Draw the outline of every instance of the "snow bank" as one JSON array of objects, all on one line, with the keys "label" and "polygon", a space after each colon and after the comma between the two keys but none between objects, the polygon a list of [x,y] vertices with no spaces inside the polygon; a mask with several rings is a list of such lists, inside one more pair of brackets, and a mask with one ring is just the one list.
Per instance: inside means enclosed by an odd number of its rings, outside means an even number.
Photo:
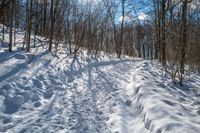
[{"label": "snow bank", "polygon": [[[133,80],[135,85],[133,86],[135,91],[131,95],[133,103],[136,107],[132,107],[132,112],[139,113],[140,117],[140,120],[144,122],[144,126],[148,131],[158,133],[166,132],[187,133],[195,133],[200,131],[200,116],[198,112],[200,108],[199,99],[200,94],[199,87],[197,84],[193,86],[190,85],[190,82],[186,81],[184,88],[183,88],[178,85],[174,85],[168,75],[162,75],[161,69],[158,69],[158,64],[154,62],[152,63],[148,61],[144,61],[141,66],[136,69],[137,73],[133,76]],[[192,75],[189,79],[193,79]],[[135,126],[135,129],[137,126],[137,122]],[[138,126],[140,125],[138,122]]]}]

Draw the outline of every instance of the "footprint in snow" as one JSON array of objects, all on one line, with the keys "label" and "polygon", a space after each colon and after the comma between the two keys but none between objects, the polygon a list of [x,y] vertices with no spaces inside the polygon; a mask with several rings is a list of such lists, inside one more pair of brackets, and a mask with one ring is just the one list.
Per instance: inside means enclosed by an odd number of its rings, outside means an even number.
[{"label": "footprint in snow", "polygon": [[31,93],[28,91],[25,91],[21,92],[18,94],[24,97],[24,102],[26,102],[30,100],[31,98]]},{"label": "footprint in snow", "polygon": [[54,93],[55,92],[51,89],[47,90],[44,94],[44,98],[46,99],[50,99]]},{"label": "footprint in snow", "polygon": [[26,59],[26,56],[21,54],[16,54],[15,57],[17,59],[22,59],[20,60]]},{"label": "footprint in snow", "polygon": [[6,115],[4,116],[3,117],[3,124],[11,123],[12,121],[12,116],[10,115]]},{"label": "footprint in snow", "polygon": [[126,100],[125,103],[126,106],[129,107],[131,106],[132,102],[131,100]]},{"label": "footprint in snow", "polygon": [[61,83],[52,78],[48,79],[50,80],[51,84],[58,85]]},{"label": "footprint in snow", "polygon": [[197,114],[200,115],[200,110],[199,111],[198,109]]},{"label": "footprint in snow", "polygon": [[38,77],[38,79],[43,80],[41,81],[45,80],[45,78],[43,74],[42,76],[41,73]]},{"label": "footprint in snow", "polygon": [[34,103],[34,107],[38,107],[42,105],[40,101],[37,101]]},{"label": "footprint in snow", "polygon": [[5,98],[4,103],[5,107],[6,107],[4,111],[5,114],[12,114],[18,111],[18,110],[24,102],[24,97],[20,95],[13,96],[9,95]]},{"label": "footprint in snow", "polygon": [[9,90],[13,88],[12,85],[8,84],[6,84],[0,89]]},{"label": "footprint in snow", "polygon": [[175,106],[175,103],[172,102],[167,100],[162,100],[163,102],[170,106]]},{"label": "footprint in snow", "polygon": [[20,78],[23,80],[27,80],[27,77],[24,76]]},{"label": "footprint in snow", "polygon": [[34,93],[31,98],[32,103],[33,102],[41,100],[40,99],[39,95],[35,93]]},{"label": "footprint in snow", "polygon": [[38,88],[42,88],[43,86],[43,84],[41,83],[42,82],[36,79],[33,79],[32,81],[34,86],[36,86]]}]

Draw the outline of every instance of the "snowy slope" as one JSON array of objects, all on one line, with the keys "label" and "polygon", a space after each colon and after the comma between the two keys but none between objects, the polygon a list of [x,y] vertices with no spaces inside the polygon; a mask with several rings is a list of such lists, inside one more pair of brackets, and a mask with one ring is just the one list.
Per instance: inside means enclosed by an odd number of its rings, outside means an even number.
[{"label": "snowy slope", "polygon": [[17,133],[29,132],[42,133],[58,132],[65,133],[151,133],[164,133],[168,132],[175,133],[196,133],[200,132],[200,77],[193,73],[186,82],[183,88],[173,84],[168,75],[161,71],[159,64],[155,61],[150,61],[134,58],[125,57],[121,59],[117,59],[111,55],[100,56],[96,58],[89,56],[83,49],[75,60],[67,51],[60,51],[57,56],[45,51],[46,46],[44,42],[37,42],[37,48],[33,48],[31,53],[22,52],[19,47],[22,43],[22,33],[17,36],[17,45],[12,53],[5,51],[5,43],[0,52],[0,132]]}]

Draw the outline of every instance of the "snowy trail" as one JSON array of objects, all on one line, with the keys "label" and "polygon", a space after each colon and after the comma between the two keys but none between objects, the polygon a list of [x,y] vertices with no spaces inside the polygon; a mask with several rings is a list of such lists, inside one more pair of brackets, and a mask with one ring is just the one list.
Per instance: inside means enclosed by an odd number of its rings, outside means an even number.
[{"label": "snowy trail", "polygon": [[10,58],[0,58],[3,65],[0,66],[1,70],[0,75],[0,132],[4,132],[13,133],[13,132],[24,133],[34,132],[41,133],[45,132],[78,133],[147,133],[178,132],[195,133],[199,131],[200,127],[200,92],[197,86],[200,85],[200,78],[194,75],[192,84],[187,83],[185,89],[172,84],[168,75],[163,75],[156,62],[153,62],[140,59],[125,58],[119,59],[112,57],[105,57],[93,58],[89,57],[83,53],[75,59],[67,55],[59,55],[59,58],[47,52],[40,52],[27,64],[30,59],[30,54],[17,52],[12,55],[8,53]]},{"label": "snowy trail", "polygon": [[[103,132],[110,132],[110,126],[115,126],[110,124],[109,119],[116,114],[119,104],[121,109],[122,108],[124,100],[119,89],[119,82],[126,81],[126,77],[124,77],[122,72],[129,69],[133,61],[130,59],[101,61],[95,60],[87,61],[72,60],[69,66],[63,66],[63,64],[67,63],[69,58],[63,60],[50,57],[47,53],[37,55],[26,69],[17,71],[15,76],[6,78],[5,82],[11,79],[16,79],[9,84],[10,89],[15,86],[25,88],[25,91],[30,88],[32,93],[37,99],[19,106],[20,110],[16,112],[6,113],[4,117],[9,117],[9,119],[13,119],[8,122],[3,124],[2,131],[11,132],[42,132],[46,131],[49,132],[53,131],[68,132]],[[11,95],[17,95],[22,92],[15,92]],[[128,64],[125,69],[123,64]],[[28,106],[33,102],[33,107]],[[26,81],[26,86],[22,86]],[[112,109],[116,107],[116,112]],[[47,98],[44,97],[47,93]],[[21,91],[20,89],[15,91]],[[118,125],[121,129],[120,125]]]}]

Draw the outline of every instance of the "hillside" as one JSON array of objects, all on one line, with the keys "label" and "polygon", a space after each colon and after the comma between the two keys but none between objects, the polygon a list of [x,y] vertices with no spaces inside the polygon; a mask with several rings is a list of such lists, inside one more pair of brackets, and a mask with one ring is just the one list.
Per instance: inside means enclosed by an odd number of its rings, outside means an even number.
[{"label": "hillside", "polygon": [[87,54],[83,48],[75,59],[69,54],[68,50],[63,49],[55,55],[46,50],[46,41],[41,38],[42,42],[37,42],[36,48],[32,48],[31,52],[27,52],[21,51],[21,47],[23,38],[23,33],[17,33],[17,43],[12,53],[8,52],[6,43],[3,44],[0,51],[0,132],[17,133],[28,133],[33,132],[38,133],[42,132],[85,133],[134,133],[162,133],[166,132],[175,133],[196,133],[200,131],[200,76],[196,74],[192,74],[186,79],[183,87],[174,84],[170,78],[161,68],[160,64],[156,61],[150,61],[138,58],[124,57],[118,60],[114,55],[102,54],[97,57]]}]

